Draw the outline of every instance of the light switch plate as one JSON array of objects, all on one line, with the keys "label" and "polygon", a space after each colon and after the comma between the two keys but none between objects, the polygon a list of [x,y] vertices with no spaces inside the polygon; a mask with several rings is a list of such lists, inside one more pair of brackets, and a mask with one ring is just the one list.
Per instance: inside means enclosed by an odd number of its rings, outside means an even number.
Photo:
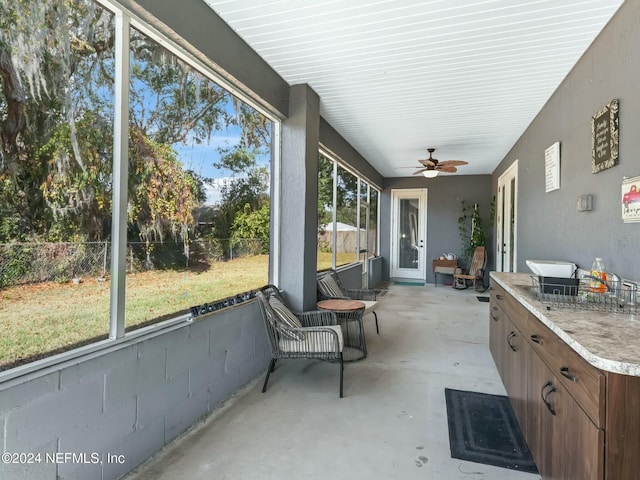
[{"label": "light switch plate", "polygon": [[581,212],[588,211],[592,211],[593,196],[590,194],[583,194],[578,197],[577,203],[576,208],[577,206],[577,211]]}]

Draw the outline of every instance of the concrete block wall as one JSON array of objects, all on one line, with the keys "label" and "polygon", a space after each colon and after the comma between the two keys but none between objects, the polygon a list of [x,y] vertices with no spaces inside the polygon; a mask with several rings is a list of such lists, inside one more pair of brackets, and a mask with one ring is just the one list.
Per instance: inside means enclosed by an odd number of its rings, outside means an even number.
[{"label": "concrete block wall", "polygon": [[0,447],[4,455],[0,467],[0,478],[4,480],[108,480],[120,478],[166,445],[264,371],[271,357],[258,304],[251,302],[203,317],[164,333],[151,334],[125,343],[119,348],[103,353],[96,353],[0,385]]}]

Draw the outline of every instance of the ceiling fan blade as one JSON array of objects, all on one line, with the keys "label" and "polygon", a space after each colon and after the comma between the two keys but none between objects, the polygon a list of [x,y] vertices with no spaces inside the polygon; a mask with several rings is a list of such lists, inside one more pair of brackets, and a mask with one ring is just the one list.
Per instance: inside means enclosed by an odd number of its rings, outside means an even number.
[{"label": "ceiling fan blade", "polygon": [[460,160],[448,160],[439,162],[440,167],[441,166],[459,166],[466,165],[469,163],[468,162]]},{"label": "ceiling fan blade", "polygon": [[419,162],[420,163],[426,167],[432,167],[436,165],[432,160],[427,159],[425,160],[418,160]]},{"label": "ceiling fan blade", "polygon": [[437,170],[444,172],[450,173],[454,173],[457,172],[457,168],[454,166],[446,166],[440,167],[441,166],[437,167]]},{"label": "ceiling fan blade", "polygon": [[433,170],[433,168],[431,167],[427,167],[423,168],[420,168],[412,174],[415,175],[420,174],[425,171],[429,170]]}]

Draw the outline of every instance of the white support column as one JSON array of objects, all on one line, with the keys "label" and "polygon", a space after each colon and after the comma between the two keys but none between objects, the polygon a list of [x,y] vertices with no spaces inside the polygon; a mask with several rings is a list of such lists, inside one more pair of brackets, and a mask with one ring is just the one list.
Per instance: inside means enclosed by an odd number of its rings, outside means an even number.
[{"label": "white support column", "polygon": [[121,12],[116,12],[115,17],[116,36],[115,41],[115,104],[114,127],[113,166],[112,221],[111,284],[110,319],[109,338],[114,339],[123,337],[125,329],[125,295],[126,273],[127,225],[128,154],[129,100],[129,49],[130,19]]}]

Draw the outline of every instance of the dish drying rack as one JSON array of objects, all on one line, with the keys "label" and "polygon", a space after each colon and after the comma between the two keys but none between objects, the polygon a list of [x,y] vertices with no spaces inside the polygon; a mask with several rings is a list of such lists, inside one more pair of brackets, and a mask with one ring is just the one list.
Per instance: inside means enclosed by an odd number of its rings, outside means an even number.
[{"label": "dish drying rack", "polygon": [[533,291],[539,301],[547,305],[552,305],[557,307],[613,313],[636,314],[638,310],[638,285],[632,282],[624,281],[611,281],[603,282],[599,279],[595,279],[603,285],[599,288],[595,288],[592,284],[593,278],[589,276],[578,278],[562,278],[535,276],[531,276],[533,287]]}]

